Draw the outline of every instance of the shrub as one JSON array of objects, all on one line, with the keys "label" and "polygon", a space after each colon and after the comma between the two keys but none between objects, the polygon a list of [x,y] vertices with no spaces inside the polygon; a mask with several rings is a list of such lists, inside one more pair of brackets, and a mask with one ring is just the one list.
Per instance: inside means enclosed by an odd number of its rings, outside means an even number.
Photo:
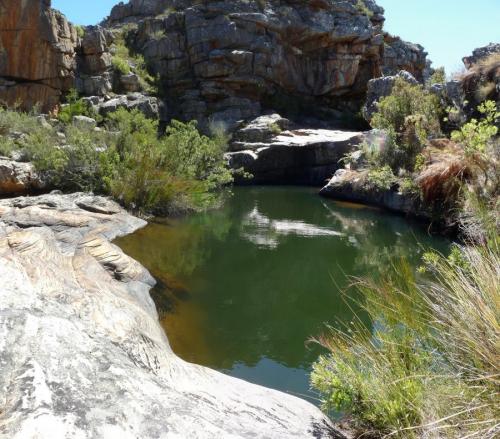
[{"label": "shrub", "polygon": [[445,84],[446,82],[446,74],[445,69],[444,67],[440,67],[436,69],[435,69],[433,73],[427,81],[425,85],[430,86],[437,84]]},{"label": "shrub", "polygon": [[67,104],[64,106],[62,106],[58,114],[58,118],[62,123],[68,124],[72,122],[73,116],[82,115],[95,118],[98,118],[98,116],[84,100],[80,98],[76,89],[71,89],[66,97]]},{"label": "shrub", "polygon": [[128,60],[117,55],[112,56],[112,64],[114,69],[121,74],[124,75],[130,74],[131,70],[130,64],[129,64]]},{"label": "shrub", "polygon": [[221,187],[232,181],[232,173],[227,169],[224,157],[224,150],[228,139],[222,132],[211,138],[199,134],[194,122],[189,123],[173,122],[167,129],[165,137],[158,137],[158,122],[148,119],[137,110],[131,112],[121,109],[109,115],[105,123],[110,130],[96,131],[85,126],[68,124],[60,127],[66,133],[63,143],[57,136],[56,129],[41,125],[33,116],[0,109],[0,125],[3,134],[8,134],[14,128],[22,128],[24,134],[15,141],[6,136],[0,135],[0,153],[8,154],[15,149],[21,152],[27,160],[32,161],[38,171],[42,173],[52,186],[65,190],[82,190],[110,194],[128,207],[142,213],[170,214],[187,210],[208,208],[218,201]]},{"label": "shrub", "polygon": [[83,38],[85,35],[85,27],[81,25],[75,25],[75,27],[77,34],[79,38]]},{"label": "shrub", "polygon": [[313,368],[312,385],[323,394],[323,408],[341,410],[351,415],[358,428],[365,433],[370,432],[376,437],[416,438],[427,437],[453,438],[462,437],[480,437],[484,439],[493,439],[499,432],[498,386],[500,345],[500,313],[498,299],[500,264],[498,240],[486,247],[456,248],[448,259],[435,253],[426,257],[428,274],[420,280],[405,261],[395,261],[389,271],[377,281],[357,281],[355,285],[364,295],[364,308],[370,319],[365,325],[359,317],[346,328],[332,329],[318,341],[329,350],[329,354],[322,356]]},{"label": "shrub", "polygon": [[119,132],[115,140],[114,152],[117,163],[116,169],[107,180],[109,189],[116,198],[120,199],[129,207],[145,211],[152,210],[163,213],[169,213],[189,209],[200,209],[209,206],[216,198],[215,190],[232,181],[231,172],[227,169],[223,156],[225,143],[219,139],[211,139],[198,133],[195,122],[185,124],[175,121],[167,128],[165,137],[157,138],[158,123],[148,119],[139,111],[128,112],[122,109],[110,115],[109,127]]},{"label": "shrub", "polygon": [[451,138],[455,141],[463,145],[465,153],[468,155],[477,154],[475,153],[483,154],[486,150],[488,145],[492,138],[498,134],[498,127],[494,125],[496,121],[500,116],[500,111],[498,111],[495,101],[487,101],[478,106],[478,112],[484,116],[480,121],[474,118],[462,126],[460,130],[453,132]]},{"label": "shrub", "polygon": [[380,156],[380,165],[389,165],[397,173],[400,167],[413,171],[416,158],[421,152],[426,143],[427,139],[440,133],[440,117],[441,111],[438,98],[420,85],[409,84],[401,78],[397,78],[390,96],[382,98],[379,103],[377,111],[374,115],[371,122],[373,127],[386,130],[389,136],[389,144]]},{"label": "shrub", "polygon": [[387,165],[380,168],[374,168],[369,171],[368,176],[368,181],[378,189],[383,190],[389,190],[397,181],[397,179],[393,173],[391,168]]}]

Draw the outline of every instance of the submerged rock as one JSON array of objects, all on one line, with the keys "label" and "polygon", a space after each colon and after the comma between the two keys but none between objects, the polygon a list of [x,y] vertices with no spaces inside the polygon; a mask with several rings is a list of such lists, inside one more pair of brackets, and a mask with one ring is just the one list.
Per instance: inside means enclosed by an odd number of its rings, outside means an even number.
[{"label": "submerged rock", "polygon": [[0,200],[0,373],[0,435],[11,438],[155,438],[300,438],[343,437],[317,408],[300,399],[185,362],[174,354],[160,325],[149,291],[155,281],[145,269],[109,241],[144,226],[145,222],[126,213],[114,202],[87,194],[52,194],[37,197]]}]

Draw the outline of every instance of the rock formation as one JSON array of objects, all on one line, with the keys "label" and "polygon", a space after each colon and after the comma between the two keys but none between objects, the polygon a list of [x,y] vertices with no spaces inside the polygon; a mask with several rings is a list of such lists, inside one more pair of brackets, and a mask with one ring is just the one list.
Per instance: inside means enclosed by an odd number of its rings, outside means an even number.
[{"label": "rock formation", "polygon": [[108,241],[143,226],[145,222],[127,214],[118,205],[103,198],[84,194],[61,195],[52,194],[37,197],[0,200],[0,377],[0,436],[16,439],[36,438],[174,438],[256,437],[277,438],[343,438],[319,410],[303,400],[230,377],[206,368],[187,363],[175,356],[159,323],[155,307],[148,293],[154,281],[146,270]]},{"label": "rock formation", "polygon": [[37,192],[45,188],[45,183],[32,164],[12,160],[4,157],[0,157],[0,196],[5,195],[21,194]]},{"label": "rock formation", "polygon": [[47,111],[52,109],[59,103],[61,96],[73,86],[76,66],[75,50],[78,40],[76,30],[61,13],[50,8],[50,0],[3,0],[0,4],[0,101],[9,105],[20,104],[23,108],[30,109],[37,103],[42,105],[42,110]]},{"label": "rock formation", "polygon": [[290,130],[290,122],[276,114],[262,116],[250,122],[241,129],[235,132],[230,147],[231,152],[226,154],[230,168],[237,170],[242,169],[251,176],[236,177],[239,183],[290,183],[322,186],[340,166],[340,162],[343,157],[361,144],[364,139],[363,133],[328,129],[311,129],[294,127]]},{"label": "rock formation", "polygon": [[113,88],[112,56],[110,52],[110,47],[113,41],[113,34],[109,31],[99,26],[89,26],[85,28],[85,33],[77,50],[78,54],[78,66],[76,83],[76,87],[79,92],[86,96],[103,96],[111,92]]},{"label": "rock formation", "polygon": [[50,8],[50,0],[27,0],[18,8],[18,2],[7,0],[1,3],[0,30],[0,98],[10,104],[18,100],[27,108],[40,101],[44,110],[52,110],[69,89],[76,86],[82,95],[106,97],[110,94],[141,91],[138,79],[135,74],[120,74],[117,82],[112,62],[112,32],[121,29],[126,35],[127,44],[145,57],[151,73],[159,78],[160,89],[159,98],[165,101],[165,118],[196,119],[205,124],[208,120],[223,121],[231,128],[236,127],[235,122],[256,117],[269,108],[291,115],[313,114],[330,120],[356,114],[363,103],[368,79],[405,69],[421,80],[426,64],[426,54],[420,46],[404,42],[383,32],[383,10],[372,0],[320,0],[312,2],[303,0],[234,1],[230,2],[185,0],[135,0],[115,6],[102,26],[88,26],[81,39],[63,16]]}]

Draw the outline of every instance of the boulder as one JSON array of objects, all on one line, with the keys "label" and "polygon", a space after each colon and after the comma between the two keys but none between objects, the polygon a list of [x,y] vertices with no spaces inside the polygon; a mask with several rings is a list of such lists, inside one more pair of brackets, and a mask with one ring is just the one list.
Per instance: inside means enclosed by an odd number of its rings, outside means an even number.
[{"label": "boulder", "polygon": [[381,207],[396,212],[409,215],[428,218],[425,211],[421,207],[421,203],[419,197],[409,193],[405,193],[399,189],[397,183],[388,189],[382,189],[376,187],[368,180],[368,170],[339,169],[327,184],[321,189],[320,194],[325,197],[346,201],[355,202]]},{"label": "boulder", "polygon": [[175,355],[161,326],[149,291],[155,282],[147,270],[109,241],[144,226],[145,222],[128,214],[115,203],[104,198],[81,193],[68,195],[52,194],[36,197],[0,200],[0,362],[2,370],[0,377],[0,435],[14,439],[35,438],[152,438],[344,438],[316,407],[301,399],[224,375],[213,370],[185,362]]},{"label": "boulder", "polygon": [[431,63],[427,59],[427,53],[421,45],[405,41],[400,38],[386,33],[384,36],[384,46],[383,71],[384,76],[393,76],[402,70],[409,72],[415,78],[422,83],[432,74],[432,70],[429,65]]},{"label": "boulder", "polygon": [[140,92],[143,88],[140,79],[138,75],[133,73],[124,75],[120,75],[119,82],[120,80],[120,89],[127,93],[130,92]]},{"label": "boulder", "polygon": [[15,161],[8,158],[0,157],[0,195],[8,195],[29,193],[38,191],[45,188],[45,183],[41,177],[36,171],[33,165],[30,163]]},{"label": "boulder", "polygon": [[154,119],[158,118],[159,114],[158,99],[154,97],[143,95],[139,93],[130,93],[132,94],[118,96],[98,104],[96,107],[99,113],[104,116],[115,111],[120,108],[124,108],[128,110],[133,110],[137,109],[146,115],[146,117]]},{"label": "boulder", "polygon": [[74,85],[76,62],[75,48],[78,41],[76,30],[61,13],[50,8],[50,1],[46,0],[5,0],[0,3],[0,78],[5,77],[7,81],[0,81],[0,101],[9,105],[20,104],[22,109],[29,110],[36,104],[40,104],[42,111],[48,112],[55,108],[64,94]]},{"label": "boulder", "polygon": [[290,121],[282,117],[277,113],[273,113],[260,116],[250,121],[242,128],[236,131],[233,136],[233,141],[231,144],[231,150],[237,150],[246,149],[246,145],[249,143],[265,142],[283,131],[288,129],[290,125]]},{"label": "boulder", "polygon": [[298,129],[279,133],[266,142],[246,143],[237,143],[239,150],[225,154],[231,169],[238,170],[243,170],[251,174],[251,178],[240,179],[236,180],[241,183],[249,182],[258,183],[288,184],[293,183],[298,184],[323,185],[327,179],[331,177],[340,166],[341,159],[360,145],[364,139],[363,133],[320,129]]},{"label": "boulder", "polygon": [[97,124],[96,120],[92,118],[85,116],[81,115],[80,115],[73,116],[72,121],[73,125],[78,125],[89,129],[93,129],[96,128]]}]

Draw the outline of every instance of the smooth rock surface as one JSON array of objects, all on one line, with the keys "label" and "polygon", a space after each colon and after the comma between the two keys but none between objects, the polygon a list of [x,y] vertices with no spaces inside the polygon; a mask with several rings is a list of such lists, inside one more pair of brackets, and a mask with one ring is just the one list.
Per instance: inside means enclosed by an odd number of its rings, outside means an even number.
[{"label": "smooth rock surface", "polygon": [[342,437],[318,409],[300,399],[223,375],[212,370],[184,362],[175,356],[161,327],[149,291],[154,281],[147,271],[110,242],[114,238],[142,227],[145,222],[127,214],[116,204],[106,199],[86,194],[59,195],[52,194],[31,198],[17,198],[0,201],[0,388],[0,436],[16,439],[119,438],[300,438]]}]

